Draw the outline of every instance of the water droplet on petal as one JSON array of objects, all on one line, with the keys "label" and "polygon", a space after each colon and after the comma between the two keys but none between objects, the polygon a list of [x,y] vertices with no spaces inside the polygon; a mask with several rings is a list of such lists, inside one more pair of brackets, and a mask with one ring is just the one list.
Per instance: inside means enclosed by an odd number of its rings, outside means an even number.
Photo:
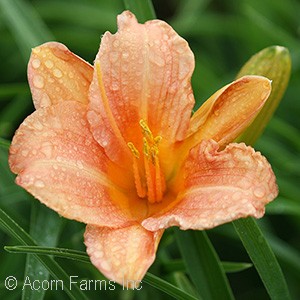
[{"label": "water droplet on petal", "polygon": [[43,77],[39,75],[35,75],[33,78],[33,83],[34,87],[39,88],[40,88],[40,89],[44,87],[44,79]]},{"label": "water droplet on petal", "polygon": [[41,180],[37,180],[34,182],[34,186],[38,188],[42,188],[45,187],[45,183]]},{"label": "water droplet on petal", "polygon": [[257,187],[256,189],[255,187],[254,194],[255,196],[259,198],[260,198],[264,197],[266,192],[264,187]]},{"label": "water droplet on petal", "polygon": [[53,75],[58,78],[61,78],[63,75],[61,71],[62,70],[60,70],[56,68],[56,69],[53,70]]},{"label": "water droplet on petal", "polygon": [[32,62],[32,67],[36,69],[38,69],[40,67],[41,63],[39,59],[33,59]]},{"label": "water droplet on petal", "polygon": [[51,101],[48,95],[47,94],[43,94],[40,100],[40,106],[42,107],[46,107],[51,105]]},{"label": "water droplet on petal", "polygon": [[38,130],[42,130],[44,127],[42,123],[39,121],[37,120],[32,124],[34,128]]},{"label": "water droplet on petal", "polygon": [[121,45],[120,44],[119,40],[116,40],[113,42],[113,46],[117,48]]},{"label": "water droplet on petal", "polygon": [[165,61],[162,57],[158,56],[150,56],[149,58],[151,62],[155,64],[160,67],[163,67],[165,65]]},{"label": "water droplet on petal", "polygon": [[113,82],[115,83],[112,83],[111,88],[113,91],[117,91],[119,88],[119,86],[117,82]]},{"label": "water droplet on petal", "polygon": [[117,52],[111,52],[109,56],[109,59],[111,63],[115,63],[119,58],[119,53]]},{"label": "water droplet on petal", "polygon": [[101,251],[95,251],[94,256],[97,258],[102,258],[104,255],[105,254]]},{"label": "water droplet on petal", "polygon": [[79,169],[83,169],[84,168],[83,164],[79,159],[76,163],[76,164]]},{"label": "water droplet on petal", "polygon": [[50,159],[52,157],[53,145],[49,142],[44,142],[42,145],[41,151],[45,154],[46,158]]},{"label": "water droplet on petal", "polygon": [[53,61],[49,60],[46,60],[45,62],[45,66],[49,69],[51,69],[54,65]]},{"label": "water droplet on petal", "polygon": [[168,49],[167,45],[163,44],[160,48],[161,51],[163,52],[167,52],[168,50]]},{"label": "water droplet on petal", "polygon": [[22,154],[23,157],[27,157],[27,156],[29,152],[28,150],[22,150],[21,154]]},{"label": "water droplet on petal", "polygon": [[126,59],[129,57],[129,53],[128,52],[124,52],[123,54],[122,52],[122,56],[125,60]]},{"label": "water droplet on petal", "polygon": [[104,260],[101,261],[101,266],[105,271],[109,272],[111,269],[111,265],[110,265]]},{"label": "water droplet on petal", "polygon": [[33,48],[32,52],[36,54],[40,53],[40,49],[41,51],[40,47],[36,47],[38,48]]}]

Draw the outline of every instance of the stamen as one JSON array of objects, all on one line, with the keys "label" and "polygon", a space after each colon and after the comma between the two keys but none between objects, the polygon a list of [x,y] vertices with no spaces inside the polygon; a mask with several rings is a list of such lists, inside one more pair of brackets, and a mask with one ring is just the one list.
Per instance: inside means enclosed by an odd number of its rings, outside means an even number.
[{"label": "stamen", "polygon": [[127,144],[133,154],[136,158],[139,158],[140,156],[139,152],[136,148],[132,142],[128,142]]},{"label": "stamen", "polygon": [[[137,191],[139,197],[143,197],[147,196],[149,202],[152,203],[160,202],[162,200],[164,191],[166,187],[165,183],[165,179],[160,167],[159,156],[159,144],[163,138],[161,136],[157,136],[154,138],[152,133],[146,122],[142,118],[139,123],[142,129],[143,137],[143,164],[139,170],[138,159],[140,158],[140,154],[132,142],[130,142],[127,144],[133,154],[135,158],[133,162],[133,170],[135,179],[135,183]],[[140,175],[140,169],[144,173],[144,177]],[[141,180],[144,179],[144,182]]]},{"label": "stamen", "polygon": [[163,198],[163,192],[164,192],[166,187],[165,185],[165,181],[162,175],[159,162],[158,157],[156,157],[155,162],[155,167],[156,165],[155,172],[156,170],[155,174],[156,192],[156,198],[160,200]]},{"label": "stamen", "polygon": [[135,158],[133,160],[133,170],[135,182],[135,184],[138,196],[142,198],[143,198],[147,195],[147,191],[145,185],[143,185],[141,178],[139,169],[138,164],[138,160],[140,156],[139,152],[133,144],[134,143],[130,142],[127,144],[133,154]]},{"label": "stamen", "polygon": [[153,136],[151,131],[145,121],[146,120],[141,119],[139,123],[142,128],[143,131],[142,132],[145,138],[146,136],[147,140],[153,141],[151,140],[153,140]]},{"label": "stamen", "polygon": [[145,157],[144,158],[145,174],[147,182],[148,197],[148,201],[151,203],[155,203],[156,202],[155,191],[155,184],[153,180],[153,177],[151,173],[152,169],[152,165],[149,163],[149,159]]}]

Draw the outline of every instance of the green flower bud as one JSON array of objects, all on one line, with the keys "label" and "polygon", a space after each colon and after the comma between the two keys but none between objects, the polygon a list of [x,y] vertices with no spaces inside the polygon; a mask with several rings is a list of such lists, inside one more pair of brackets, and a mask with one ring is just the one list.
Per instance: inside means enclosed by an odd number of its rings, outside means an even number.
[{"label": "green flower bud", "polygon": [[291,60],[289,52],[287,48],[279,46],[272,46],[262,50],[250,58],[238,73],[237,78],[247,75],[260,75],[266,77],[272,81],[272,91],[266,103],[257,116],[246,130],[238,137],[237,141],[240,142],[242,141],[252,146],[262,133],[279,104],[287,87],[291,71]]}]

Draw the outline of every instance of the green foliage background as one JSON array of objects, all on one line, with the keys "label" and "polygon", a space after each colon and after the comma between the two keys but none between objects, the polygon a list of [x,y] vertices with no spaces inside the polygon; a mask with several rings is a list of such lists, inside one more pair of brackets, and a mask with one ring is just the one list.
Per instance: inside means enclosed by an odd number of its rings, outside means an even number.
[{"label": "green foliage background", "polygon": [[[283,270],[292,298],[300,299],[300,186],[300,143],[299,126],[300,104],[300,2],[296,0],[239,0],[176,0],[162,1],[156,0],[154,5],[158,18],[165,20],[173,26],[176,31],[188,41],[196,57],[196,68],[192,80],[197,107],[216,90],[233,80],[241,67],[253,54],[266,47],[273,45],[280,45],[288,48],[292,58],[292,73],[288,89],[278,109],[263,135],[256,143],[255,148],[263,153],[271,163],[278,179],[280,194],[278,198],[267,207],[267,214],[259,223]],[[84,225],[73,221],[63,219],[41,205],[29,195],[14,184],[14,177],[10,172],[7,165],[7,142],[23,119],[33,111],[32,102],[26,78],[26,66],[32,46],[51,40],[57,40],[67,45],[70,50],[92,63],[98,49],[101,35],[106,31],[116,32],[116,15],[124,10],[123,1],[89,0],[82,1],[76,0],[0,0],[0,138],[0,208],[6,212],[33,237],[39,245],[55,246],[84,251],[83,239]],[[0,234],[0,291],[1,299],[20,299],[23,292],[23,299],[68,299],[68,295],[62,291],[52,291],[31,293],[22,291],[20,287],[13,291],[8,291],[4,285],[4,279],[11,274],[22,282],[26,274],[47,278],[47,273],[31,255],[7,253],[3,248],[7,245],[20,245],[19,241],[7,234],[3,225]],[[156,261],[149,271],[193,295],[195,291],[191,278],[187,275],[179,249],[174,236],[174,230],[169,229],[161,242]],[[231,224],[226,224],[207,232],[221,260],[236,262],[251,262]],[[270,299],[257,272],[253,266],[244,270],[245,264],[237,266],[238,272],[227,274],[236,299]],[[108,299],[172,299],[161,291],[143,282],[143,288],[139,291],[123,291],[121,287],[111,291],[90,291],[85,293],[89,299],[103,298]],[[89,279],[103,278],[92,265],[74,260],[55,258],[60,266],[69,274]],[[234,265],[227,265],[227,270]]]}]

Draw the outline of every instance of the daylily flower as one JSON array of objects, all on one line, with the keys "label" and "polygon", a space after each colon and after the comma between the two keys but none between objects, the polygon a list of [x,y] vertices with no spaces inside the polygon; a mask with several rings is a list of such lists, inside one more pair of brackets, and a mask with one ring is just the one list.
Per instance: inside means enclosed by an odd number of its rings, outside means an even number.
[{"label": "daylily flower", "polygon": [[194,66],[194,57],[187,43],[165,22],[157,20],[139,24],[132,13],[125,11],[118,18],[118,30],[117,34],[104,33],[93,67],[68,50],[64,45],[54,42],[47,43],[33,49],[28,66],[28,78],[36,110],[21,124],[12,141],[9,160],[12,171],[17,174],[16,182],[39,200],[65,217],[86,223],[85,242],[92,263],[108,278],[120,283],[124,280],[140,281],[154,260],[159,241],[165,229],[171,226],[178,226],[182,229],[207,229],[238,218],[250,216],[261,217],[264,213],[264,206],[278,195],[275,177],[267,160],[259,153],[244,144],[231,143],[251,122],[261,109],[271,90],[270,81],[262,76],[247,76],[235,81],[219,90],[191,117],[194,100],[190,82]]}]

